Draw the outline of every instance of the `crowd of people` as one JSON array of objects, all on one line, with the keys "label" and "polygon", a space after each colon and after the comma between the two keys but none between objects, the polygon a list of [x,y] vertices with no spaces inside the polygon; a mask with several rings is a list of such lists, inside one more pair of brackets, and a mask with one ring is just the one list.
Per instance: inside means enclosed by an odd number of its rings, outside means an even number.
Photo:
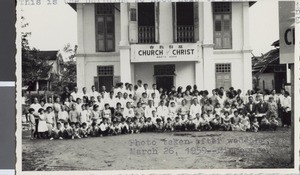
[{"label": "crowd of people", "polygon": [[282,89],[279,96],[274,89],[270,93],[266,89],[264,92],[248,90],[244,95],[240,89],[235,89],[232,87],[226,90],[222,87],[215,89],[210,93],[206,90],[198,90],[196,85],[178,88],[172,87],[170,91],[165,91],[163,88],[157,89],[156,83],[150,88],[140,80],[134,85],[127,83],[118,83],[112,91],[107,92],[105,86],[101,86],[101,91],[97,92],[95,86],[92,86],[90,93],[85,86],[80,93],[76,86],[73,92],[69,91],[68,87],[65,87],[62,94],[57,94],[53,97],[49,97],[44,101],[34,97],[26,115],[30,125],[32,139],[40,138],[57,139],[71,139],[135,133],[146,132],[198,131],[208,131],[212,130],[231,131],[251,131],[256,132],[266,130],[275,130],[280,122],[283,128],[291,126],[291,98],[288,92]]}]

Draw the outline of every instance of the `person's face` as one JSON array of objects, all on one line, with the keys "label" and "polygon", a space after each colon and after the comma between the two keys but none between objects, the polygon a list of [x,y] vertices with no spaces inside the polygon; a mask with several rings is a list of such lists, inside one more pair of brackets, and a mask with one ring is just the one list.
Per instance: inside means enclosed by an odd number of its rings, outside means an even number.
[{"label": "person's face", "polygon": [[101,102],[101,97],[99,95],[97,98],[98,102]]},{"label": "person's face", "polygon": [[131,104],[129,103],[126,104],[127,108],[131,108]]},{"label": "person's face", "polygon": [[123,95],[125,99],[129,96],[128,95],[127,93],[123,93],[125,94]]},{"label": "person's face", "polygon": [[250,104],[251,103],[253,102],[253,98],[251,96],[249,99]]},{"label": "person's face", "polygon": [[86,93],[87,89],[86,91],[86,88],[83,88],[83,92]]},{"label": "person's face", "polygon": [[138,107],[140,108],[141,107],[141,103],[138,103],[137,106]]},{"label": "person's face", "polygon": [[34,98],[34,103],[37,104],[38,103],[38,99],[36,98]]},{"label": "person's face", "polygon": [[163,93],[161,92],[163,92],[163,88],[159,88],[159,92]]},{"label": "person's face", "polygon": [[68,125],[66,124],[64,124],[64,128],[68,128]]},{"label": "person's face", "polygon": [[195,98],[193,101],[194,106],[195,105],[197,105],[197,100]]},{"label": "person's face", "polygon": [[57,124],[57,128],[60,129],[61,129],[61,124]]},{"label": "person's face", "polygon": [[72,124],[71,127],[74,128],[75,128],[75,124]]},{"label": "person's face", "polygon": [[74,105],[72,105],[72,109],[75,110],[76,108],[76,106]]},{"label": "person's face", "polygon": [[175,103],[171,103],[171,107],[175,107]]},{"label": "person's face", "polygon": [[78,91],[78,88],[76,87],[75,86],[74,90],[77,94]]},{"label": "person's face", "polygon": [[43,106],[44,106],[45,102],[43,101],[41,101],[40,105]]},{"label": "person's face", "polygon": [[281,94],[284,94],[286,92],[283,90],[281,90]]},{"label": "person's face", "polygon": [[186,103],[185,100],[182,100],[182,105],[183,107]]},{"label": "person's face", "polygon": [[144,93],[142,96],[144,97],[142,98],[146,98],[147,96],[148,95]]},{"label": "person's face", "polygon": [[87,109],[86,108],[83,104],[82,109],[83,110]]},{"label": "person's face", "polygon": [[153,99],[156,98],[156,95],[153,93],[151,96]]},{"label": "person's face", "polygon": [[50,108],[48,108],[47,112],[50,113],[52,112],[52,109]]},{"label": "person's face", "polygon": [[117,108],[121,108],[121,104],[117,104]]},{"label": "person's face", "polygon": [[106,91],[106,87],[104,86],[102,86],[102,91]]},{"label": "person's face", "polygon": [[[56,102],[59,103],[60,102],[60,98],[56,98]],[[65,98],[68,99],[69,101],[69,98]]]},{"label": "person's face", "polygon": [[152,86],[153,89],[157,89],[157,86],[155,85]]},{"label": "person's face", "polygon": [[50,99],[49,97],[48,102],[51,103],[53,102],[51,97]]},{"label": "person's face", "polygon": [[77,99],[77,104],[80,104],[81,103],[81,99]]},{"label": "person's face", "polygon": [[96,89],[93,85],[92,87],[92,91],[95,91]]},{"label": "person's face", "polygon": [[161,101],[160,104],[162,107],[164,104],[164,102]]}]

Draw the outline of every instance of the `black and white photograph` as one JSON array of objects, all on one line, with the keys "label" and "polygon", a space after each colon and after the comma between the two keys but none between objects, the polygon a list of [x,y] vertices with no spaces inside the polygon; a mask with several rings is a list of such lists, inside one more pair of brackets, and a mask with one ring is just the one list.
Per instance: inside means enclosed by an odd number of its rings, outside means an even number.
[{"label": "black and white photograph", "polygon": [[20,151],[17,164],[23,174],[64,171],[71,174],[87,172],[100,172],[111,174],[118,169],[119,174],[145,170],[159,174],[159,170],[170,173],[186,172],[215,172],[221,174],[225,172],[271,172],[292,173],[299,172],[298,127],[299,117],[294,115],[294,95],[295,21],[299,1],[195,1],[181,0],[177,1],[165,0],[135,1],[61,0],[17,0],[17,18],[21,55],[20,61],[21,75],[18,79],[20,86],[18,104],[22,105],[16,119],[21,123],[18,128],[20,136],[18,140]]}]

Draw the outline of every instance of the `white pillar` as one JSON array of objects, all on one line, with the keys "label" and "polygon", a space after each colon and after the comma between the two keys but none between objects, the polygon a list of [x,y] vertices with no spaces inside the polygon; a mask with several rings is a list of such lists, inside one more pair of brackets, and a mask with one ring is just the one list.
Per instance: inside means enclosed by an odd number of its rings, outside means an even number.
[{"label": "white pillar", "polygon": [[210,91],[215,88],[215,71],[214,67],[215,67],[214,61],[213,48],[214,44],[213,43],[213,24],[212,3],[210,2],[204,2],[202,8],[203,17],[202,21],[203,21],[202,25],[203,29],[203,46],[202,44],[203,50],[203,85],[204,89]]},{"label": "white pillar", "polygon": [[198,3],[198,9],[199,23],[198,21],[199,27],[198,25],[199,31],[199,41],[197,42],[198,46],[199,55],[198,60],[199,61],[195,62],[195,84],[197,85],[198,89],[204,89],[204,85],[203,67],[203,53],[202,49],[203,37],[203,31],[204,27],[202,26],[203,22],[203,2],[196,2],[194,3]]},{"label": "white pillar", "polygon": [[162,44],[173,43],[173,30],[172,7],[172,3],[170,2],[163,2],[159,3],[159,33],[160,43]]},{"label": "white pillar", "polygon": [[80,89],[85,86],[85,61],[84,52],[85,54],[84,45],[84,27],[83,22],[84,24],[83,17],[83,9],[84,5],[82,4],[77,4],[77,29],[78,45],[76,57],[76,67],[77,83],[77,87]]},{"label": "white pillar", "polygon": [[249,34],[249,6],[248,2],[243,2],[242,6],[243,8],[243,86],[240,87],[244,94],[245,93],[247,92],[247,90],[252,89],[252,71],[251,52]]},{"label": "white pillar", "polygon": [[131,83],[131,70],[130,53],[130,49],[128,37],[129,20],[128,11],[128,3],[121,3],[120,6],[121,6],[120,10],[121,16],[120,14],[121,19],[121,23],[120,28],[121,32],[120,51],[120,68],[121,82],[127,83],[125,82]]}]

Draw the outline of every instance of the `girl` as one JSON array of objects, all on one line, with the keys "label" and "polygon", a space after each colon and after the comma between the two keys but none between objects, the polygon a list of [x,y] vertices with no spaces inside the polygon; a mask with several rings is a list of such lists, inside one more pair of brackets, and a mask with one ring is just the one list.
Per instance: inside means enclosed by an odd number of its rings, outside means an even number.
[{"label": "girl", "polygon": [[47,111],[45,115],[46,119],[47,126],[48,130],[48,137],[52,137],[51,136],[52,129],[56,126],[53,124],[57,123],[55,121],[55,115],[53,111],[52,112],[52,108],[53,107],[49,106],[47,107]]},{"label": "girl", "polygon": [[268,118],[269,117],[274,115],[276,119],[277,117],[278,119],[278,106],[276,102],[275,101],[275,100],[273,96],[270,96],[269,98],[268,109],[269,109],[267,113]]},{"label": "girl", "polygon": [[126,120],[128,117],[133,118],[134,116],[134,111],[132,107],[131,108],[131,104],[132,103],[128,102],[127,101],[126,106],[124,109],[123,115],[125,118]]},{"label": "girl", "polygon": [[[105,109],[103,111],[102,117],[103,119],[107,119],[107,122],[111,122],[112,112],[110,108],[110,106],[107,102],[107,104],[105,104]],[[97,122],[97,124],[100,124],[100,122]]]},{"label": "girl", "polygon": [[207,119],[207,114],[206,113],[202,113],[201,115],[200,122],[200,130],[205,131],[211,130],[211,127],[208,120]]},{"label": "girl", "polygon": [[164,131],[170,131],[168,132],[173,131],[173,126],[171,125],[173,125],[171,121],[172,121],[170,117],[169,118],[168,116],[167,121],[164,126]]},{"label": "girl", "polygon": [[243,115],[239,118],[241,118],[241,131],[246,131],[250,130],[251,127],[249,117],[247,115]]},{"label": "girl", "polygon": [[220,107],[220,103],[216,103],[214,110],[214,114],[221,116],[222,112],[222,108]]},{"label": "girl", "polygon": [[243,100],[242,99],[238,99],[237,102],[237,106],[236,107],[238,110],[243,109],[244,109],[245,105],[243,104]]},{"label": "girl", "polygon": [[258,132],[260,126],[259,125],[257,118],[254,118],[252,125],[252,131],[254,132]]},{"label": "girl", "polygon": [[186,102],[187,107],[190,108],[192,99],[193,98],[190,94],[190,91],[186,90],[188,91],[185,91],[185,95],[184,98]]},{"label": "girl", "polygon": [[103,120],[99,127],[100,137],[104,136],[108,136],[109,128],[109,126],[107,122],[109,120],[107,118],[103,118]]},{"label": "girl", "polygon": [[68,113],[65,109],[66,107],[62,105],[61,107],[61,111],[58,112],[58,122],[59,122],[63,123],[68,122],[69,118]]},{"label": "girl", "polygon": [[178,113],[177,107],[175,106],[175,102],[171,102],[171,103],[168,110],[168,115],[173,122]]},{"label": "girl", "polygon": [[209,110],[212,111],[214,110],[214,108],[212,104],[211,105],[211,101],[209,98],[207,101],[206,99],[205,105],[203,107],[203,112],[208,112]]},{"label": "girl", "polygon": [[78,122],[79,116],[79,114],[76,110],[76,105],[75,102],[72,106],[72,109],[69,113],[69,118],[70,122],[74,122],[74,123]]},{"label": "girl", "polygon": [[228,112],[230,115],[231,113],[230,103],[225,103],[225,107],[223,109],[223,113]]},{"label": "girl", "polygon": [[240,119],[238,111],[234,111],[234,114],[232,118],[232,131],[240,131],[241,127],[241,117]]},{"label": "girl", "polygon": [[183,98],[181,106],[178,110],[178,114],[181,119],[182,116],[186,116],[187,118],[187,116],[190,112],[190,108],[186,105],[186,100],[184,99]]},{"label": "girl", "polygon": [[115,106],[117,106],[114,112],[114,115],[113,115],[117,122],[120,122],[121,120],[121,116],[123,116],[123,110],[121,106],[121,103],[117,103],[117,105]]},{"label": "girl", "polygon": [[134,109],[135,117],[137,117],[137,119],[143,118],[145,114],[145,112],[143,108],[142,107],[141,103],[139,101],[137,104],[137,108]]},{"label": "girl", "polygon": [[224,112],[223,123],[224,129],[225,131],[229,131],[231,128],[232,123],[231,122],[231,117],[229,116],[229,112],[227,111]]},{"label": "girl", "polygon": [[38,120],[39,118],[38,132],[39,134],[38,138],[44,138],[46,137],[45,132],[49,130],[48,129],[46,121],[46,117],[44,113],[44,109],[42,108],[41,108],[38,110],[39,116]]},{"label": "girl", "polygon": [[98,111],[99,106],[95,104],[93,107],[93,110],[91,112],[91,116],[90,116],[92,120],[93,123],[96,123],[96,125],[99,125],[101,121],[101,117],[102,118],[99,112]]},{"label": "girl", "polygon": [[175,100],[177,104],[178,107],[180,107],[184,98],[182,97],[182,93],[178,93],[177,98]]}]

